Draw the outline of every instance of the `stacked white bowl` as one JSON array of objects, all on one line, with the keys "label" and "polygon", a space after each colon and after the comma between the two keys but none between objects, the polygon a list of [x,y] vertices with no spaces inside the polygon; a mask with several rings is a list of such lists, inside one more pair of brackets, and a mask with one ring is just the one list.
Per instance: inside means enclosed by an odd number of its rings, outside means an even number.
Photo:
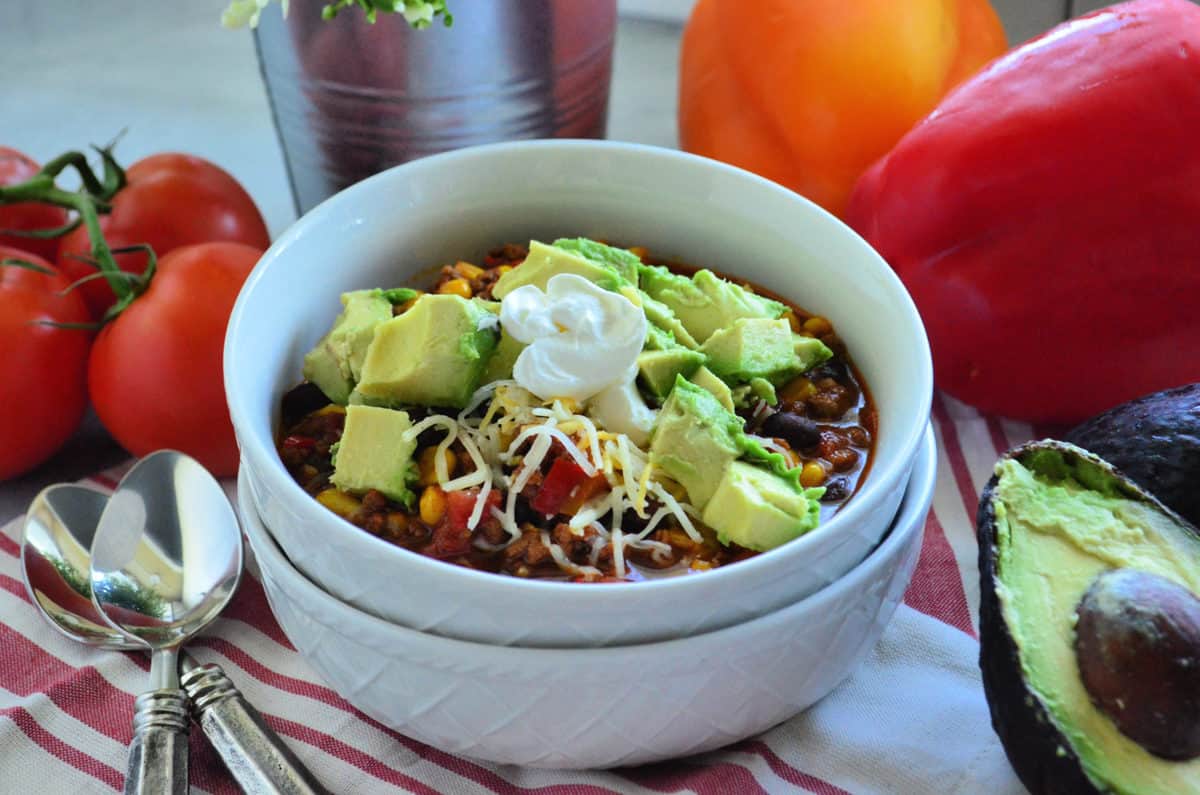
[{"label": "stacked white bowl", "polygon": [[[932,383],[928,346],[916,308],[886,263],[841,222],[790,191],[738,169],[669,150],[596,141],[538,141],[467,149],[398,166],[342,192],[303,217],[274,244],[246,283],[230,321],[225,356],[227,398],[243,455],[238,501],[274,610],[288,636],[331,686],[356,706],[389,726],[448,751],[499,762],[554,767],[600,767],[644,762],[714,748],[763,730],[813,703],[840,682],[877,640],[911,577],[932,492],[935,454],[927,425]],[[420,283],[431,265],[479,257],[498,243],[565,236],[618,240],[749,280],[833,321],[871,393],[880,416],[872,463],[858,491],[829,523],[775,550],[703,574],[616,586],[530,581],[461,568],[396,547],[349,524],[318,504],[289,476],[274,449],[281,395],[299,380],[302,356],[328,327],[342,291]]]}]

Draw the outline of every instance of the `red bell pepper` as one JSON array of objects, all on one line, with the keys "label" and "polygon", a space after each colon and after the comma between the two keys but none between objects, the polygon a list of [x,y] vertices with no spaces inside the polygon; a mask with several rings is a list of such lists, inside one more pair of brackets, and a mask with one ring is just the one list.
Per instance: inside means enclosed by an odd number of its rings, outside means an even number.
[{"label": "red bell pepper", "polygon": [[599,473],[591,477],[568,456],[563,456],[554,461],[539,490],[530,504],[533,509],[546,516],[552,516],[561,513],[574,513],[592,496],[602,488],[607,486],[607,481]]},{"label": "red bell pepper", "polygon": [[1143,393],[1200,380],[1200,58],[1200,8],[1184,0],[1134,0],[1067,22],[1013,51],[955,90],[859,180],[846,219],[888,260],[913,295],[929,333],[938,385],[945,391],[984,410],[1030,421],[1073,422]]}]

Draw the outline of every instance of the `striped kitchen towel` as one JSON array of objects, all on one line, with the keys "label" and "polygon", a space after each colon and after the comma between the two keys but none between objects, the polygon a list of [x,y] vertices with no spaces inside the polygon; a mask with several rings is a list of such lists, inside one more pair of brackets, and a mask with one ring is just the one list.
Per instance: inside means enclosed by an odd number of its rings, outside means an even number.
[{"label": "striped kitchen towel", "polygon": [[[939,478],[916,573],[902,605],[876,649],[852,677],[816,706],[768,732],[719,751],[656,765],[607,771],[548,771],[484,764],[453,756],[398,734],[359,713],[323,683],[296,652],[276,624],[259,581],[249,572],[231,605],[207,633],[189,645],[198,661],[219,663],[319,779],[335,793],[536,793],[540,795],[598,795],[602,793],[786,793],[1022,794],[990,725],[977,665],[978,585],[974,515],[978,494],[1000,452],[1044,430],[983,416],[943,395],[935,397],[934,417],[939,449]],[[121,789],[134,697],[144,686],[149,665],[144,655],[92,650],[68,640],[49,627],[27,599],[18,561],[21,523],[18,519],[0,531],[0,793],[89,793]],[[200,731],[191,734],[191,778],[194,793],[237,793],[238,789]],[[101,473],[90,480],[103,487],[114,487],[120,471]]]}]

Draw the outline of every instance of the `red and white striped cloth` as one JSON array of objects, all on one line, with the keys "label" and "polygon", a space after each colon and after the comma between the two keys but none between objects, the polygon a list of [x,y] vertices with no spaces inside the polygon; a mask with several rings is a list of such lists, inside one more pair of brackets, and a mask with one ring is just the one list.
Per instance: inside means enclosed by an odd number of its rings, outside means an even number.
[{"label": "red and white striped cloth", "polygon": [[[338,793],[536,793],[540,795],[598,795],[602,793],[684,793],[709,794],[807,792],[829,795],[880,793],[960,795],[1023,793],[990,726],[978,672],[977,615],[979,599],[974,518],[978,494],[1000,452],[1042,430],[983,416],[947,397],[937,395],[933,412],[939,447],[939,472],[933,508],[914,581],[884,638],[859,671],[816,707],[763,735],[713,753],[653,766],[600,772],[543,771],[483,764],[450,755],[395,733],[357,712],[317,678],[276,625],[258,579],[248,574],[233,602],[211,629],[189,646],[198,660],[218,662],[330,791]],[[28,599],[19,573],[19,519],[0,531],[0,793],[91,793],[121,789],[134,696],[145,686],[149,660],[144,655],[92,650],[70,641],[49,627]],[[192,792],[237,793],[237,788],[199,730],[190,735]],[[107,472],[92,479],[110,489],[120,472]]]}]

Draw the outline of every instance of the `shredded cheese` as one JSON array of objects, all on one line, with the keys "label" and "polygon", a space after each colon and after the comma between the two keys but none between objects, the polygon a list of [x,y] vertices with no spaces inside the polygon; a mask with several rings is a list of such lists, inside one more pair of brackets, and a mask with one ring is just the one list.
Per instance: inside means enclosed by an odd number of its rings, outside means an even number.
[{"label": "shredded cheese", "polygon": [[[617,450],[622,471],[622,475],[626,494],[633,495],[638,495],[637,482],[637,476],[634,471],[635,467],[634,458],[630,452],[628,438],[620,434],[617,438]],[[635,496],[631,506],[640,518],[646,518],[644,500]]]},{"label": "shredded cheese", "polygon": [[772,438],[760,436],[752,434],[746,434],[746,436],[759,442],[764,448],[783,455],[786,459],[790,458],[791,451],[781,445]]},{"label": "shredded cheese", "polygon": [[682,508],[677,500],[658,483],[652,481],[650,489],[671,511],[682,528],[694,542],[702,542],[702,537],[695,528],[687,514]]},{"label": "shredded cheese", "polygon": [[492,488],[492,481],[489,472],[489,477],[485,480],[474,505],[467,524],[468,530],[474,530],[477,526],[482,517],[482,512]]},{"label": "shredded cheese", "polygon": [[560,546],[552,541],[548,531],[542,530],[540,534],[540,539],[543,545],[546,546],[555,562],[560,568],[573,574],[591,576],[603,576],[599,570],[591,566],[580,566],[569,559]]},{"label": "shredded cheese", "polygon": [[624,578],[626,573],[624,554],[624,534],[620,528],[614,528],[611,533],[611,542],[613,551],[614,573],[619,578]]},{"label": "shredded cheese", "polygon": [[[603,495],[590,499],[566,523],[575,537],[589,539],[588,566],[574,563],[544,529],[540,531],[541,540],[560,569],[575,576],[601,577],[598,561],[609,546],[616,576],[624,578],[630,570],[628,551],[634,549],[648,551],[657,562],[667,563],[674,552],[669,544],[648,538],[671,516],[693,541],[702,541],[690,517],[700,516],[693,506],[674,497],[668,489],[669,481],[660,482],[646,452],[632,443],[627,435],[599,429],[574,401],[554,400],[546,404],[511,380],[492,382],[477,389],[458,416],[430,415],[405,431],[410,439],[433,427],[445,428],[446,435],[437,446],[435,471],[440,487],[448,492],[480,487],[466,526],[473,532],[486,515],[498,522],[509,538],[503,544],[493,544],[480,537],[472,541],[477,548],[491,552],[502,550],[523,535],[516,519],[517,498],[541,468],[556,441],[589,478],[601,472],[611,487]],[[451,480],[445,453],[457,441],[473,463],[473,470]],[[647,522],[638,533],[622,530],[623,516],[630,510]],[[488,507],[489,497],[497,488],[508,491],[503,507]],[[766,449],[785,452],[772,438],[756,437]],[[487,401],[482,417],[470,417]],[[651,515],[651,496],[658,502]]]},{"label": "shredded cheese", "polygon": [[594,424],[591,419],[583,415],[576,415],[577,419],[584,429],[592,457],[593,464],[596,470],[602,470],[604,463],[599,442],[598,432]]},{"label": "shredded cheese", "polygon": [[599,518],[613,509],[609,493],[598,498],[594,498],[583,505],[575,515],[569,520],[568,525],[572,530],[581,529],[590,524],[594,524]]},{"label": "shredded cheese", "polygon": [[[543,456],[549,449],[551,439],[559,441],[566,452],[583,471],[589,477],[596,475],[596,470],[584,456],[573,441],[556,427],[549,423],[539,425],[530,425],[523,429],[512,442],[502,459],[510,460],[522,443],[526,440],[534,436],[547,440]],[[540,458],[537,465],[541,463]]]},{"label": "shredded cheese", "polygon": [[505,386],[515,386],[516,382],[512,380],[497,380],[489,383],[478,388],[468,400],[466,405],[459,415],[459,421],[462,421],[482,404],[485,399],[493,396],[500,387]]}]

